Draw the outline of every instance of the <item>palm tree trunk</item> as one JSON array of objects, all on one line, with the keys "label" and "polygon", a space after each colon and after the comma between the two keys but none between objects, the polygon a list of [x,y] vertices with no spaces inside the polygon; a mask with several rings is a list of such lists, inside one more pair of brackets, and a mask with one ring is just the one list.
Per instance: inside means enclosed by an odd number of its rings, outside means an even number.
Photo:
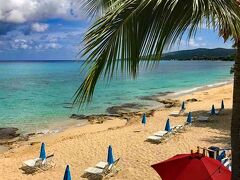
[{"label": "palm tree trunk", "polygon": [[231,136],[232,156],[232,180],[239,180],[240,178],[240,37],[237,43],[236,42],[237,48],[237,52],[234,69],[234,81],[233,100],[232,118],[231,125]]}]

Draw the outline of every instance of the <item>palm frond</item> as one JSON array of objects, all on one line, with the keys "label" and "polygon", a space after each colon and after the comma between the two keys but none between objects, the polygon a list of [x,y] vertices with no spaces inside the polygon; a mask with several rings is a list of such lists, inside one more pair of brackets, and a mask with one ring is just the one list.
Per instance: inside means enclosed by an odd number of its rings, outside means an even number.
[{"label": "palm frond", "polygon": [[81,8],[83,8],[85,10],[86,14],[95,17],[93,16],[103,15],[107,10],[115,1],[111,0],[83,0],[79,1],[81,2]]},{"label": "palm frond", "polygon": [[152,55],[156,55],[160,57],[164,49],[168,49],[181,40],[184,33],[188,33],[188,38],[193,37],[201,24],[206,23],[208,27],[218,31],[223,30],[228,33],[229,37],[235,38],[239,36],[240,31],[239,8],[235,1],[229,0],[141,0],[117,0],[109,7],[107,11],[89,30],[84,38],[85,46],[82,52],[83,55],[88,57],[85,62],[85,68],[91,66],[84,81],[75,94],[75,98],[74,102],[81,105],[86,102],[90,102],[98,79],[102,75],[110,79],[115,72],[121,67],[121,71],[130,75],[135,79],[138,73],[141,57],[146,57],[144,64],[148,67]]}]

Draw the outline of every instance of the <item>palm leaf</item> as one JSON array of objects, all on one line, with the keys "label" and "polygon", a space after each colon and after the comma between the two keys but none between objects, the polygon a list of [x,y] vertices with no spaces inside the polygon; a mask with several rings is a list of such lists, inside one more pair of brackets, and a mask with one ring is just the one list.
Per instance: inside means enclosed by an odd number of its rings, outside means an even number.
[{"label": "palm leaf", "polygon": [[194,36],[197,30],[203,23],[207,24],[207,27],[217,31],[223,30],[228,33],[228,37],[235,38],[239,36],[240,28],[240,14],[239,9],[235,1],[228,0],[138,0],[117,0],[108,7],[106,13],[99,19],[95,23],[88,31],[84,39],[85,47],[82,51],[83,56],[87,56],[84,66],[85,69],[89,68],[85,79],[75,94],[75,98],[74,103],[81,105],[86,102],[90,102],[92,98],[97,81],[101,75],[110,79],[115,71],[116,73],[120,67],[122,73],[126,73],[135,79],[138,73],[140,61],[142,61],[142,57],[147,58],[144,62],[145,67],[149,67],[149,63],[153,54],[160,57],[164,49],[169,49],[176,43],[180,41],[184,33],[188,33],[188,38]]},{"label": "palm leaf", "polygon": [[95,17],[93,16],[103,15],[108,9],[115,1],[111,0],[81,0],[80,2],[79,0],[80,7],[84,9],[87,14],[88,15],[92,16]]}]

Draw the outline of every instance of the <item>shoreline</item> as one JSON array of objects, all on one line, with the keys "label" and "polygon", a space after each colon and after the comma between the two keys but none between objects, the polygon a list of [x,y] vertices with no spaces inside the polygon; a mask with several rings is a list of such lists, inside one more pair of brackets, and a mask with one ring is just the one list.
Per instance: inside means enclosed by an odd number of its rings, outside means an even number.
[{"label": "shoreline", "polygon": [[[97,114],[87,115],[77,114],[73,114],[64,121],[66,122],[60,122],[61,126],[55,126],[51,125],[52,128],[45,129],[41,129],[41,128],[34,132],[33,131],[29,132],[23,132],[19,129],[14,133],[19,134],[17,137],[6,139],[0,139],[0,154],[12,147],[10,146],[22,141],[27,141],[32,138],[40,136],[45,136],[60,133],[72,128],[80,127],[85,126],[91,124],[101,124],[113,118],[117,118],[128,121],[130,119],[135,116],[141,116],[145,111],[148,115],[152,112],[158,111],[165,108],[170,108],[180,106],[179,102],[171,105],[175,99],[188,94],[191,93],[199,92],[228,85],[233,84],[233,80],[224,81],[216,83],[192,88],[185,90],[181,90],[177,92],[160,92],[156,94],[151,94],[153,95],[138,97],[146,100],[151,102],[156,105],[150,107],[142,105],[142,107],[137,103],[127,103],[116,106],[112,106],[108,108],[116,107],[118,112],[114,113]],[[130,106],[139,106],[140,108],[135,109]],[[67,122],[67,121],[71,120],[71,123]],[[16,127],[8,127],[11,129]],[[58,122],[54,122],[57,124]],[[107,111],[108,107],[106,110]]]},{"label": "shoreline", "polygon": [[[19,132],[19,129],[10,133],[15,133],[19,135],[13,138],[5,139],[0,139],[0,154],[5,152],[12,148],[10,147],[16,143],[24,141],[28,141],[33,138],[41,136],[46,136],[63,132],[72,128],[76,128],[81,127],[88,125],[95,124],[102,124],[106,121],[110,120],[113,118],[118,118],[121,120],[125,120],[128,122],[132,117],[141,116],[143,112],[149,115],[153,112],[161,110],[165,108],[170,109],[176,107],[180,107],[180,102],[174,102],[175,99],[192,93],[204,91],[233,84],[233,80],[228,80],[230,81],[226,81],[198,87],[192,88],[187,90],[183,90],[178,92],[161,93],[161,95],[157,94],[154,94],[150,96],[144,96],[141,98],[148,98],[148,101],[155,102],[160,104],[157,106],[152,106],[147,109],[145,105],[144,108],[133,111],[131,107],[127,107],[130,108],[124,112],[113,113],[86,115],[77,114],[73,114],[67,119],[74,120],[70,123],[65,123],[65,125],[59,127],[53,126],[53,128],[39,130],[35,132],[27,132],[23,133]],[[121,108],[124,104],[117,106]],[[16,127],[8,127],[12,129]],[[132,103],[125,103],[130,104]]]},{"label": "shoreline", "polygon": [[[187,110],[185,115],[175,117],[169,115],[172,111],[179,110],[179,106],[168,108],[163,108],[155,111],[154,116],[147,116],[147,123],[144,128],[141,124],[141,114],[132,116],[129,120],[123,120],[117,117],[100,123],[89,124],[79,127],[71,127],[62,132],[51,134],[32,137],[27,141],[18,142],[7,152],[0,154],[0,163],[5,165],[0,173],[1,177],[7,179],[13,179],[17,177],[20,179],[44,179],[44,177],[50,177],[54,179],[62,178],[66,164],[70,165],[73,179],[79,179],[87,167],[92,166],[101,160],[105,160],[108,144],[112,145],[114,154],[116,158],[121,157],[118,165],[121,170],[113,179],[151,179],[156,180],[160,178],[150,165],[164,160],[178,153],[189,153],[191,149],[195,150],[197,146],[206,147],[212,146],[225,147],[230,146],[230,125],[232,101],[232,83],[218,87],[214,87],[180,96],[172,99],[180,102],[195,98],[197,101],[188,101],[186,104]],[[187,112],[191,111],[194,117],[201,115],[206,115],[210,109],[212,104],[215,104],[218,109],[223,98],[225,105],[225,109],[222,115],[211,117],[211,122],[207,123],[199,123],[195,122],[183,132],[172,136],[165,142],[158,144],[153,144],[145,141],[148,136],[164,128],[167,118],[169,117],[172,125],[183,124],[186,120]],[[31,175],[26,175],[19,169],[23,161],[38,156],[41,142],[45,142],[47,153],[55,153],[54,160],[56,166],[48,171]]]}]

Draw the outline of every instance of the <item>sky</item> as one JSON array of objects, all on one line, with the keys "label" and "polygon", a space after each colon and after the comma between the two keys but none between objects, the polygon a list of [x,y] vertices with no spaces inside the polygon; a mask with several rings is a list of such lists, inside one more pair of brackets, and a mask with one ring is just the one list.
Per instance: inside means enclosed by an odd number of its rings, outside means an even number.
[{"label": "sky", "polygon": [[[0,0],[0,60],[72,60],[81,58],[76,54],[84,47],[83,43],[81,43],[85,33],[91,24],[84,12],[80,7],[81,0],[4,0]],[[201,48],[215,48],[220,47],[227,48],[231,48],[231,42],[224,43],[222,39],[218,37],[218,33],[202,28],[188,43],[184,38],[181,42],[179,47],[175,47],[170,51]]]}]

